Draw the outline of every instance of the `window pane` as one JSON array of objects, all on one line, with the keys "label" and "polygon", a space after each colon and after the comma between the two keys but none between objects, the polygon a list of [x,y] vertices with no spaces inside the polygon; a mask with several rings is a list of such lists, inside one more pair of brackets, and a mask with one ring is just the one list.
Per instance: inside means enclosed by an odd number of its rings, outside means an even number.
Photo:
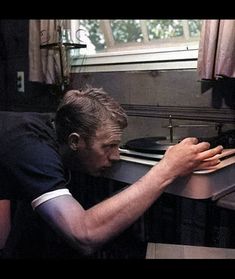
[{"label": "window pane", "polygon": [[158,39],[164,39],[176,37],[182,37],[183,35],[183,28],[181,24],[181,20],[148,20],[147,23],[148,32],[149,36],[149,40]]},{"label": "window pane", "polygon": [[112,31],[115,42],[120,43],[140,42],[144,41],[143,40],[143,35],[141,31],[140,22],[140,20],[110,20],[111,26]]},{"label": "window pane", "polygon": [[99,27],[100,21],[101,20],[80,20],[80,27],[78,31],[78,36],[80,40],[81,44],[82,43],[88,44],[87,45],[86,51],[89,53],[95,53],[106,48],[106,44],[104,39],[104,35],[101,32]]},{"label": "window pane", "polygon": [[140,46],[142,49],[148,47],[153,47],[155,43],[162,48],[167,47],[177,47],[177,43],[185,43],[190,41],[195,42],[199,41],[200,32],[202,23],[202,20],[198,20],[158,19],[147,20],[129,19],[127,20],[79,20],[79,28],[76,32],[80,42],[86,44],[88,48],[80,50],[80,54],[93,54],[110,51],[119,51],[127,49],[137,50]]},{"label": "window pane", "polygon": [[200,35],[201,28],[202,24],[202,20],[188,20],[189,31],[190,37],[199,37]]}]

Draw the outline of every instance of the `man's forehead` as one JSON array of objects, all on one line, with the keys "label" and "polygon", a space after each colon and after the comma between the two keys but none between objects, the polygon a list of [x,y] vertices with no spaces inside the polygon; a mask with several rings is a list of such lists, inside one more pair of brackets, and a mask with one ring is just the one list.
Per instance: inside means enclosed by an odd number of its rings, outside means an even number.
[{"label": "man's forehead", "polygon": [[111,123],[105,123],[105,124],[100,126],[96,131],[96,138],[106,138],[110,140],[112,140],[119,139],[122,135],[123,131],[117,124]]}]

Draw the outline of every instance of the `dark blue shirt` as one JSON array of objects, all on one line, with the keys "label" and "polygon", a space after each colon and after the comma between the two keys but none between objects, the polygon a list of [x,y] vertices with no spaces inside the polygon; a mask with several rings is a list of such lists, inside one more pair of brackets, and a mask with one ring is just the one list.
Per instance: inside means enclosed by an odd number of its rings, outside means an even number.
[{"label": "dark blue shirt", "polygon": [[59,147],[57,143],[55,130],[53,126],[53,114],[46,113],[24,112],[0,112],[0,195],[0,199],[26,200],[31,201],[44,193],[63,187],[66,183],[65,172],[61,157],[58,150]]}]

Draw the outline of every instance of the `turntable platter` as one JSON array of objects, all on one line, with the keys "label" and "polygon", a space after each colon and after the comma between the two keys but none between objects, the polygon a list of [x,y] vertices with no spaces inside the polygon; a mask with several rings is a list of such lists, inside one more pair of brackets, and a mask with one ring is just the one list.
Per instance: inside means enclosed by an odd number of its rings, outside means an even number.
[{"label": "turntable platter", "polygon": [[148,153],[151,153],[164,154],[167,148],[170,146],[174,145],[176,142],[169,142],[169,140],[165,137],[147,137],[145,138],[139,138],[131,140],[125,143],[126,144],[122,147],[124,148],[132,150],[137,151]]}]

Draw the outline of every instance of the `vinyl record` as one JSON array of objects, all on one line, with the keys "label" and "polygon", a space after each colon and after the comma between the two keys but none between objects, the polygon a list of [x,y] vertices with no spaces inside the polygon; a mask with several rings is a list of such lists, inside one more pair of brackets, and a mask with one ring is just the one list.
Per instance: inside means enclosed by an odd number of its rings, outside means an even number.
[{"label": "vinyl record", "polygon": [[172,143],[168,141],[166,137],[148,137],[144,138],[139,138],[131,140],[125,143],[126,144],[122,147],[124,148],[132,150],[141,152],[150,153],[164,154],[167,148],[170,146],[174,145],[176,143]]}]

